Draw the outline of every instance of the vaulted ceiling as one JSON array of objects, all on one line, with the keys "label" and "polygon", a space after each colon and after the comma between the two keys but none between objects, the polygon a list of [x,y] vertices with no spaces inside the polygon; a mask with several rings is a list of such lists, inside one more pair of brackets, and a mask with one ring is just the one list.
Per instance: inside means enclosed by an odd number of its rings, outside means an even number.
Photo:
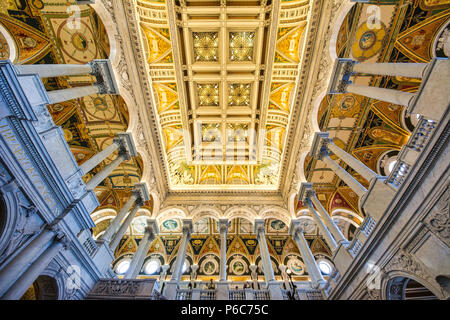
[{"label": "vaulted ceiling", "polygon": [[170,188],[174,190],[197,190],[226,189],[247,190],[251,189],[276,190],[279,186],[282,167],[281,163],[286,150],[286,139],[290,124],[291,110],[294,106],[294,99],[310,9],[309,1],[170,1],[138,0],[137,7],[142,47],[146,54],[146,60],[152,86],[154,107],[158,115],[160,130],[164,144],[164,156]]}]

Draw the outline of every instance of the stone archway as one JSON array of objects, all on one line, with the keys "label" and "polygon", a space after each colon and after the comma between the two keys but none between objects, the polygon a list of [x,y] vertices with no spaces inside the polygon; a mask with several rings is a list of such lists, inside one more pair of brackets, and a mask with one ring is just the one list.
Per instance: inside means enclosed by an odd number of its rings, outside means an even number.
[{"label": "stone archway", "polygon": [[26,291],[21,300],[58,300],[59,293],[58,289],[58,285],[56,279],[46,275],[40,275],[34,282],[30,288]]},{"label": "stone archway", "polygon": [[418,281],[414,279],[404,276],[396,276],[388,281],[386,288],[386,299],[389,300],[439,300],[439,298],[429,289],[424,285]]}]

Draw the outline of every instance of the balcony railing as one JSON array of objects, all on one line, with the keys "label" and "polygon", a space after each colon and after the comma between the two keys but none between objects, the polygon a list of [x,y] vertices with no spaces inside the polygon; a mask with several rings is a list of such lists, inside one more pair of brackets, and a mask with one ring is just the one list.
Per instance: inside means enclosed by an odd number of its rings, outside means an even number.
[{"label": "balcony railing", "polygon": [[253,296],[253,300],[270,300],[270,292],[267,290],[252,290]]},{"label": "balcony railing", "polygon": [[178,289],[176,295],[176,300],[191,300],[192,298],[192,290],[188,289]]},{"label": "balcony railing", "polygon": [[229,293],[229,300],[247,300],[246,295],[246,291],[244,290],[230,290]]},{"label": "balcony railing", "polygon": [[216,290],[201,290],[200,293],[200,300],[216,300]]}]

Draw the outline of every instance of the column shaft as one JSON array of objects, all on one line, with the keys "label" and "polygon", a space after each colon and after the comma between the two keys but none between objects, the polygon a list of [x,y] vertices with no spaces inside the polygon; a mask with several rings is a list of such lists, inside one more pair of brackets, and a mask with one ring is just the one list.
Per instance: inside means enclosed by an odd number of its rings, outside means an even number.
[{"label": "column shaft", "polygon": [[310,249],[302,231],[298,229],[295,233],[294,238],[300,251],[302,257],[305,263],[305,266],[312,281],[315,287],[319,286],[321,282],[322,283],[326,283],[322,275],[314,257]]},{"label": "column shaft", "polygon": [[50,100],[50,104],[54,104],[74,99],[83,97],[100,93],[100,89],[96,84],[91,86],[84,86],[58,90],[47,92],[47,94]]},{"label": "column shaft", "polygon": [[140,206],[139,204],[135,204],[134,208],[133,209],[128,215],[125,220],[122,224],[119,229],[115,234],[112,240],[109,245],[112,251],[114,252],[119,244],[120,241],[123,237],[126,231],[130,225]]},{"label": "column shaft", "polygon": [[56,77],[63,76],[78,75],[89,74],[93,71],[91,65],[87,64],[83,65],[71,64],[35,64],[31,65],[15,65],[18,74],[38,74],[41,78]]},{"label": "column shaft", "polygon": [[112,144],[103,150],[93,156],[83,163],[80,167],[81,171],[82,171],[83,175],[87,173],[93,169],[99,164],[103,161],[109,156],[116,150],[117,150],[119,146],[118,142],[113,142]]},{"label": "column shaft", "polygon": [[328,228],[327,228],[317,212],[310,201],[305,201],[308,206],[310,212],[313,217],[314,220],[318,226],[321,233],[324,237],[326,242],[330,248],[333,253],[336,250],[338,246],[336,241]]},{"label": "column shaft", "polygon": [[49,248],[45,250],[42,254],[30,267],[10,288],[1,298],[3,300],[16,300],[20,299],[27,290],[44,270],[63,247],[63,243],[58,241],[51,243]]},{"label": "column shaft", "polygon": [[330,231],[333,236],[338,243],[342,243],[342,242],[346,243],[347,241],[341,231],[336,225],[326,210],[320,202],[314,192],[310,197],[311,200],[319,212],[324,221],[325,224]]},{"label": "column shaft", "polygon": [[92,190],[96,187],[115,170],[125,159],[126,157],[124,154],[120,155],[92,178],[87,182],[86,186],[88,190]]},{"label": "column shaft", "polygon": [[137,197],[134,193],[131,196],[120,211],[110,224],[103,235],[102,234],[101,239],[106,241],[110,241],[112,237],[117,231],[119,228],[121,223],[125,217],[125,216],[136,201]]},{"label": "column shaft", "polygon": [[414,93],[405,92],[398,90],[367,86],[349,84],[346,89],[347,92],[356,94],[383,101],[389,102],[394,104],[403,106],[408,107],[411,100],[415,97]]},{"label": "column shaft", "polygon": [[361,73],[378,75],[391,76],[398,76],[412,78],[422,78],[425,70],[428,65],[427,63],[358,63],[353,66],[353,71],[357,73]]},{"label": "column shaft", "polygon": [[329,150],[330,150],[337,156],[341,159],[348,165],[351,167],[367,180],[370,182],[373,178],[377,177],[377,174],[368,167],[363,163],[353,156],[342,149],[332,142],[330,142],[327,146]]},{"label": "column shaft", "polygon": [[136,279],[137,275],[138,275],[143,263],[147,253],[154,238],[153,232],[146,231],[143,238],[140,243],[134,255],[129,268],[124,277],[126,279]]},{"label": "column shaft", "polygon": [[227,256],[227,248],[226,244],[227,240],[227,226],[221,226],[220,231],[220,273],[219,277],[220,281],[226,281],[227,279],[227,273],[226,269],[227,265],[226,266]]},{"label": "column shaft", "polygon": [[258,241],[260,248],[260,252],[263,265],[263,269],[266,281],[266,283],[270,282],[275,280],[274,273],[271,261],[264,230],[261,227],[258,231]]},{"label": "column shaft", "polygon": [[341,179],[360,197],[364,195],[367,191],[367,189],[363,186],[351,175],[334,161],[327,155],[325,157],[324,155],[322,160],[333,170],[333,172]]},{"label": "column shaft", "polygon": [[176,261],[175,262],[175,266],[172,274],[171,281],[179,282],[181,278],[182,274],[182,270],[185,259],[186,252],[187,248],[189,233],[187,232],[183,232],[183,234],[180,245],[178,249]]},{"label": "column shaft", "polygon": [[36,257],[49,243],[55,235],[57,233],[54,231],[45,229],[33,240],[15,257],[0,271],[0,295],[2,295],[8,288],[25,270],[32,262]]}]

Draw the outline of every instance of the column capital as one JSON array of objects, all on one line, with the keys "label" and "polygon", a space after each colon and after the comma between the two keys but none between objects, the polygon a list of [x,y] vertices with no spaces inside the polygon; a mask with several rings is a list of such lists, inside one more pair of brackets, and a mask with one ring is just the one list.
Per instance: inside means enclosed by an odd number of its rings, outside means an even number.
[{"label": "column capital", "polygon": [[134,157],[138,155],[134,140],[131,133],[129,132],[119,132],[121,133],[117,133],[118,137],[114,139],[114,143],[117,143],[119,147],[119,154],[123,153],[128,155],[130,157]]},{"label": "column capital", "polygon": [[335,60],[332,72],[331,77],[327,91],[330,94],[338,94],[346,92],[346,87],[351,84],[350,77],[353,73],[353,66],[359,62],[351,59],[345,58],[339,58]]},{"label": "column capital", "polygon": [[147,184],[145,183],[138,183],[137,185],[136,183],[132,191],[132,192],[136,197],[136,205],[142,206],[145,201],[149,201],[150,200],[150,196],[148,190]]},{"label": "column capital", "polygon": [[228,230],[229,225],[230,223],[228,219],[219,219],[219,221],[218,221],[220,233],[225,232],[225,234]]},{"label": "column capital", "polygon": [[97,79],[96,85],[100,88],[100,94],[119,94],[119,91],[112,66],[112,65],[109,59],[97,59],[88,63],[92,68],[92,73]]},{"label": "column capital", "polygon": [[190,267],[192,271],[197,271],[199,269],[199,265],[198,264],[194,264],[190,266]]},{"label": "column capital", "polygon": [[301,219],[292,219],[289,228],[289,234],[294,238],[297,232],[303,232],[302,223]]},{"label": "column capital", "polygon": [[149,229],[153,234],[155,237],[158,233],[159,235],[159,228],[156,219],[147,219],[147,228],[145,229]]},{"label": "column capital", "polygon": [[182,219],[183,228],[182,226],[182,228],[183,234],[187,234],[190,235],[193,231],[193,223],[191,219]]},{"label": "column capital", "polygon": [[314,134],[314,138],[312,144],[310,153],[313,157],[318,159],[320,160],[322,159],[324,155],[328,155],[327,144],[333,141],[330,137],[329,139],[329,133],[327,132],[317,132]]},{"label": "column capital", "polygon": [[255,219],[254,224],[254,231],[257,235],[261,232],[265,234],[265,223],[264,219]]},{"label": "column capital", "polygon": [[310,198],[315,196],[315,191],[313,188],[313,183],[303,182],[302,182],[299,189],[298,196],[298,200],[304,202],[308,201]]}]

